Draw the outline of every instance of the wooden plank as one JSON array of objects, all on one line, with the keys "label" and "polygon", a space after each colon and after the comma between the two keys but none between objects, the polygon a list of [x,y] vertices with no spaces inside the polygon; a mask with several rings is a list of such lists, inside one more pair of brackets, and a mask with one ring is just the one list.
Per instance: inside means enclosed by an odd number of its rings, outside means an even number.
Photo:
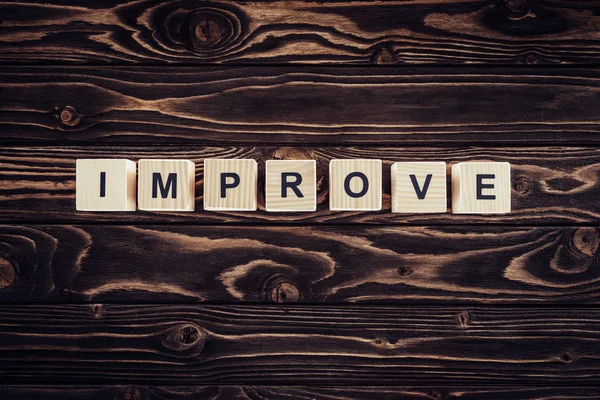
[{"label": "wooden plank", "polygon": [[262,64],[285,63],[407,64],[424,63],[449,64],[482,64],[596,63],[600,60],[599,1],[510,1],[422,0],[377,2],[357,1],[348,2],[328,1],[226,1],[200,3],[181,0],[160,4],[153,1],[52,1],[48,2],[9,1],[0,8],[3,20],[0,36],[0,60],[5,63],[142,63],[160,64],[213,63]]},{"label": "wooden plank", "polygon": [[13,400],[29,400],[33,399],[56,400],[83,400],[94,399],[139,400],[143,399],[154,400],[162,399],[179,400],[229,400],[233,399],[244,400],[280,400],[284,399],[305,400],[427,400],[435,399],[486,400],[544,400],[567,399],[597,399],[600,395],[600,389],[592,387],[538,387],[492,386],[474,387],[470,386],[456,387],[438,386],[434,387],[352,386],[337,387],[279,386],[158,386],[136,385],[132,386],[116,385],[100,385],[90,386],[72,385],[66,386],[56,385],[48,386],[32,385],[22,386],[0,385],[0,395]]},{"label": "wooden plank", "polygon": [[34,302],[39,303],[147,302],[210,303],[299,303],[328,304],[353,303],[488,304],[598,304],[600,296],[599,228],[467,227],[295,227],[133,226],[108,226],[104,225],[64,226],[0,226],[0,303]]},{"label": "wooden plank", "polygon": [[0,72],[0,139],[7,142],[100,142],[175,143],[180,142],[254,144],[293,143],[334,144],[351,143],[388,145],[450,142],[474,144],[481,143],[534,143],[569,144],[600,143],[600,116],[593,112],[600,102],[600,71],[593,69],[538,68],[534,69],[488,69],[458,68],[448,69],[261,67],[232,68],[146,67],[1,67]]},{"label": "wooden plank", "polygon": [[[408,225],[471,224],[551,225],[560,224],[600,224],[600,212],[598,200],[600,193],[597,177],[600,172],[600,149],[587,147],[517,147],[488,149],[479,147],[435,147],[427,148],[367,147],[208,147],[191,146],[149,147],[16,147],[4,146],[0,151],[0,221],[12,223],[79,223],[98,222],[139,223],[168,223],[173,222],[206,224],[229,223],[320,223],[324,224],[341,223],[401,224]],[[75,207],[75,159],[80,158],[100,158],[119,157],[135,160],[142,158],[190,159],[196,163],[196,203],[194,212],[158,212],[108,213],[76,212]],[[447,161],[449,169],[453,163],[465,161],[506,161],[512,164],[512,212],[506,215],[399,214],[391,213],[390,195],[391,187],[391,165],[397,161],[427,161],[431,160]],[[259,210],[255,212],[205,211],[203,207],[203,159],[212,158],[245,158],[258,160],[259,166]],[[383,210],[379,212],[368,211],[330,212],[328,201],[329,192],[328,167],[329,161],[337,158],[374,158],[383,160]],[[264,173],[265,161],[271,159],[317,159],[317,212],[280,213],[266,212],[264,205]]]},{"label": "wooden plank", "polygon": [[134,384],[335,385],[360,385],[513,384],[544,385],[567,379],[569,385],[597,385],[600,380],[600,349],[597,338],[600,331],[600,310],[587,308],[517,308],[404,307],[230,306],[134,305],[97,304],[93,305],[62,305],[0,306],[0,373],[4,383],[67,384]]}]

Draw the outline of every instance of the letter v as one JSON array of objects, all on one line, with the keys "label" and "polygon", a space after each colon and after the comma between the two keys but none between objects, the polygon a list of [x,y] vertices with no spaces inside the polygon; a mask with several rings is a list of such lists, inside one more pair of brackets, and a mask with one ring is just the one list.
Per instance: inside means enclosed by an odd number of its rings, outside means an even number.
[{"label": "letter v", "polygon": [[410,178],[412,183],[418,198],[418,199],[422,200],[424,199],[426,195],[432,178],[432,174],[428,174],[426,177],[424,185],[422,191],[420,188],[415,175],[411,173]]}]

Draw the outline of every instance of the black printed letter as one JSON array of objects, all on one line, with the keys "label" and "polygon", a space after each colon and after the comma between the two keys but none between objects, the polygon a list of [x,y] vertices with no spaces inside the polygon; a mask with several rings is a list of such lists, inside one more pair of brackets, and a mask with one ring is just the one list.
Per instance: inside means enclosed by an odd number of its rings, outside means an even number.
[{"label": "black printed letter", "polygon": [[[369,183],[368,179],[364,173],[358,172],[353,172],[348,174],[344,182],[344,189],[348,196],[354,198],[358,198],[364,196],[368,191],[369,187]],[[350,187],[350,183],[353,177],[359,177],[363,183],[363,187],[361,191],[357,193],[352,191]]]},{"label": "black printed letter", "polygon": [[101,172],[100,175],[100,197],[106,197],[106,172]]},{"label": "black printed letter", "polygon": [[169,190],[172,189],[171,195],[172,199],[177,197],[177,173],[169,173],[167,179],[166,185],[163,184],[162,177],[160,173],[153,173],[152,188],[152,198],[158,198],[158,189],[160,189],[160,193],[162,198],[167,198]]},{"label": "black printed letter", "polygon": [[[239,186],[240,182],[240,178],[238,174],[236,173],[221,173],[221,177],[220,182],[221,183],[220,196],[222,198],[226,198],[226,190],[232,188]],[[233,182],[231,183],[227,183],[227,178],[233,178]]]},{"label": "black printed letter", "polygon": [[482,181],[485,179],[495,179],[495,174],[476,174],[476,196],[477,200],[495,200],[497,196],[493,195],[485,195],[482,193],[483,189],[494,189],[494,184],[484,184]]},{"label": "black printed letter", "polygon": [[415,175],[410,175],[410,178],[418,198],[418,199],[422,200],[425,199],[432,177],[432,174],[427,174],[426,179],[422,191],[420,188]]},{"label": "black printed letter", "polygon": [[[302,182],[302,178],[301,174],[294,172],[282,172],[281,175],[281,194],[282,198],[287,198],[287,189],[291,188],[298,198],[302,198],[304,197],[298,187]],[[288,182],[287,179],[289,177],[293,177],[296,179],[292,182]]]}]

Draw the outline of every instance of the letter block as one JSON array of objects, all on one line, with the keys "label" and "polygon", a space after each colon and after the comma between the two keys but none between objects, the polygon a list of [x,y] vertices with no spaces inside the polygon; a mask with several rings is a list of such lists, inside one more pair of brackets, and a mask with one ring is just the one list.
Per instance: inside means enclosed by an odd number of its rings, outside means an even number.
[{"label": "letter block", "polygon": [[204,210],[243,211],[257,211],[257,179],[258,171],[257,162],[252,159],[206,159],[204,162]]},{"label": "letter block", "polygon": [[316,160],[267,160],[266,164],[265,207],[268,212],[275,212],[312,211],[316,210]]},{"label": "letter block", "polygon": [[465,162],[452,165],[452,213],[459,214],[502,214],[511,212],[511,181],[510,164],[506,162]]},{"label": "letter block", "polygon": [[195,201],[195,165],[192,161],[186,160],[176,160],[142,159],[139,163],[138,192],[139,199],[138,200],[139,209],[149,211],[194,211]]},{"label": "letter block", "polygon": [[447,209],[446,162],[397,162],[392,165],[391,171],[392,183],[392,213],[445,213]]},{"label": "letter block", "polygon": [[329,196],[330,206],[330,210],[338,211],[361,210],[367,211],[372,210],[381,210],[382,206],[382,160],[356,159],[339,159],[330,161],[329,170],[329,179],[330,191]]},{"label": "letter block", "polygon": [[76,210],[83,211],[136,211],[136,162],[124,159],[77,159],[76,164]]}]

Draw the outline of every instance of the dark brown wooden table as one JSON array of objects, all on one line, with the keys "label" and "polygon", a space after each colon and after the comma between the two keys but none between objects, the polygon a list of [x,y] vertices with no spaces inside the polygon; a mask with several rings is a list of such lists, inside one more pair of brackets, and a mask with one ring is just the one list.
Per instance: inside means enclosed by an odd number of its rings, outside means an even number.
[{"label": "dark brown wooden table", "polygon": [[[44,3],[23,0],[0,3],[0,399],[8,399],[476,399],[600,399],[600,1],[518,0],[480,1],[453,0],[357,1],[90,1],[52,0]],[[96,157],[189,159],[196,162],[196,212],[169,212],[99,213],[75,212],[75,159]],[[390,166],[395,161],[464,161],[509,161],[512,166],[512,212],[506,216],[394,214],[390,213]],[[208,212],[203,210],[203,160],[208,157],[253,158],[259,161],[259,210],[255,212]],[[381,158],[385,169],[382,212],[329,212],[327,165],[332,158]],[[264,160],[317,159],[319,208],[313,213],[267,213],[264,209]]]}]

